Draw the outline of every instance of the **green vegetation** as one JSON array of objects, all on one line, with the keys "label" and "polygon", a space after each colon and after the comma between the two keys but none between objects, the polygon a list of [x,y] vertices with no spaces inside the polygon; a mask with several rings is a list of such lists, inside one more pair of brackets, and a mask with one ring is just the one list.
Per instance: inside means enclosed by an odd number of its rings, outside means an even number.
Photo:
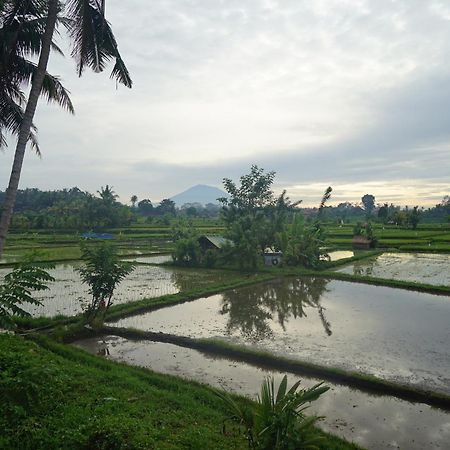
[{"label": "green vegetation", "polygon": [[134,266],[127,262],[120,261],[115,247],[108,242],[102,242],[95,245],[88,245],[86,244],[82,246],[82,258],[85,264],[81,267],[76,269],[80,275],[82,282],[89,285],[89,292],[92,298],[85,311],[88,323],[92,323],[94,319],[102,322],[112,303],[112,296],[117,285],[129,274],[134,270]]},{"label": "green vegetation", "polygon": [[[182,448],[243,449],[248,448],[244,438],[237,431],[222,433],[223,423],[227,416],[226,408],[213,390],[199,384],[166,375],[157,374],[147,370],[116,363],[93,356],[77,349],[36,336],[32,342],[10,335],[0,335],[0,393],[2,400],[2,412],[0,416],[0,448],[14,449],[25,448],[40,450],[57,448],[74,449],[178,449]],[[316,431],[326,438],[320,448],[330,450],[349,450],[357,447],[332,436]],[[240,405],[250,404],[248,400],[234,397]]]},{"label": "green vegetation", "polygon": [[318,450],[325,440],[324,436],[318,436],[313,426],[320,418],[312,416],[306,418],[304,412],[312,401],[316,400],[329,389],[320,383],[306,390],[298,390],[301,380],[298,381],[287,391],[287,376],[284,376],[276,392],[273,377],[265,380],[262,385],[260,394],[255,404],[242,406],[233,399],[229,394],[218,392],[218,396],[224,401],[230,412],[230,418],[242,426],[250,449],[255,450],[288,450],[293,449],[302,450]]},{"label": "green vegetation", "polygon": [[[278,246],[282,251],[284,260],[287,265],[298,265],[310,268],[319,268],[321,261],[327,255],[324,249],[326,244],[325,237],[325,232],[318,219],[317,221],[308,223],[302,215],[295,214],[290,224],[284,224],[283,230],[276,235]],[[328,200],[331,194],[331,186],[325,192],[319,210],[319,218],[326,201]]]},{"label": "green vegetation", "polygon": [[275,176],[275,172],[264,173],[263,169],[253,165],[249,174],[241,176],[239,187],[230,179],[224,178],[224,186],[230,197],[219,199],[223,205],[222,214],[223,221],[226,227],[225,236],[233,243],[222,250],[224,262],[237,264],[241,268],[249,268],[254,269],[261,264],[261,255],[267,251],[282,250],[287,264],[294,265],[303,265],[309,267],[316,267],[324,253],[323,248],[325,244],[323,230],[319,222],[324,207],[331,194],[331,186],[326,190],[319,208],[317,220],[307,223],[297,208],[301,201],[291,203],[284,190],[279,197],[275,197],[271,189]]},{"label": "green vegetation", "polygon": [[[8,131],[18,138],[8,186],[2,206],[0,222],[0,256],[2,255],[16,199],[24,157],[27,145],[30,141],[38,149],[35,136],[36,128],[33,121],[39,99],[42,95],[50,101],[54,101],[64,108],[73,113],[74,109],[67,92],[57,78],[52,77],[46,72],[51,51],[62,53],[54,41],[54,36],[58,34],[58,28],[61,24],[66,30],[72,46],[71,56],[76,60],[79,77],[88,66],[95,72],[103,72],[108,61],[115,60],[111,75],[117,82],[131,88],[132,82],[124,62],[121,57],[111,26],[105,17],[105,2],[85,2],[81,0],[60,1],[56,0],[19,2],[15,0],[5,0],[0,3],[1,32],[0,103],[0,145],[7,144],[3,134]],[[28,99],[24,94],[29,87]],[[62,18],[62,11],[68,16]],[[38,60],[36,65],[33,59]]]},{"label": "green vegetation", "polygon": [[183,265],[187,266],[191,265],[195,266],[200,264],[202,258],[202,254],[198,239],[199,235],[196,229],[193,225],[192,222],[182,218],[181,218],[172,226],[172,238],[174,242],[175,248],[172,254],[174,262],[179,265]]},{"label": "green vegetation", "polygon": [[4,280],[0,285],[0,328],[14,328],[15,324],[13,320],[13,316],[28,317],[31,315],[20,307],[23,304],[41,304],[41,302],[32,297],[32,291],[40,291],[48,289],[48,283],[55,280],[51,275],[42,268],[32,264],[32,263],[19,265],[6,275]]},{"label": "green vegetation", "polygon": [[226,191],[231,197],[219,199],[223,205],[222,217],[226,227],[225,236],[233,243],[224,250],[228,261],[237,264],[241,268],[248,268],[255,269],[259,264],[262,252],[275,246],[277,233],[281,232],[285,224],[288,212],[293,210],[299,202],[291,203],[284,192],[276,199],[271,188],[274,181],[275,172],[264,173],[264,169],[252,166],[249,174],[240,177],[240,186],[236,185],[231,179],[225,178],[223,182]]},{"label": "green vegetation", "polygon": [[297,359],[292,359],[246,346],[232,344],[219,339],[197,339],[170,334],[117,327],[104,327],[96,333],[114,335],[130,339],[147,340],[170,343],[177,345],[207,352],[213,355],[222,355],[276,370],[314,377],[343,384],[369,392],[385,395],[392,395],[406,400],[420,402],[450,410],[450,396],[443,393],[427,391],[407,385],[387,381],[375,376],[328,366],[324,366]]},{"label": "green vegetation", "polygon": [[[252,166],[251,173],[242,177],[239,187],[230,180],[224,180],[231,198],[223,200],[223,221],[211,218],[201,218],[188,208],[178,212],[167,200],[146,216],[140,211],[144,206],[150,211],[149,203],[133,198],[131,208],[118,203],[111,185],[104,186],[92,201],[103,211],[104,221],[97,227],[114,235],[113,240],[83,250],[90,264],[79,272],[91,287],[92,311],[100,310],[102,319],[110,321],[223,292],[226,300],[224,308],[233,306],[233,289],[288,276],[314,276],[320,284],[328,278],[415,290],[450,296],[450,287],[376,278],[331,271],[340,265],[377,255],[381,252],[361,252],[350,258],[331,262],[322,259],[325,252],[351,248],[354,224],[323,222],[330,210],[324,205],[332,189],[327,190],[320,206],[311,217],[303,216],[284,194],[276,198],[271,190],[274,174]],[[7,432],[0,439],[0,447],[15,441],[19,432],[30,434],[33,448],[52,448],[67,439],[67,448],[219,448],[247,448],[245,436],[255,443],[255,448],[277,448],[271,439],[257,441],[258,423],[252,432],[249,426],[234,428],[234,433],[224,435],[219,431],[228,411],[208,388],[151,372],[110,363],[56,343],[55,340],[70,341],[93,333],[83,326],[87,318],[81,314],[74,317],[37,318],[17,317],[14,322],[20,330],[26,330],[39,345],[10,336],[0,336],[0,390],[7,402],[8,414],[0,419]],[[448,396],[390,382],[371,376],[279,357],[250,348],[230,345],[222,341],[193,339],[158,333],[102,327],[100,319],[96,332],[115,334],[133,338],[158,340],[201,350],[300,374],[308,374],[375,392],[450,409],[450,400]],[[127,274],[127,266],[118,257],[173,251],[176,264],[216,267],[226,263],[227,269],[248,268],[248,272],[235,275],[230,269],[230,279],[200,287],[180,286],[181,293],[114,305],[111,300],[115,284]],[[11,233],[5,253],[5,261],[13,266],[32,251],[38,260],[81,259],[79,233],[68,232],[72,225],[50,226],[40,232]],[[403,227],[375,222],[376,209],[370,212],[372,232],[380,247],[396,251],[409,248],[427,251],[450,251],[450,224],[408,223]],[[222,253],[201,250],[197,237],[204,234],[225,235],[235,243]],[[284,267],[262,268],[260,253],[268,247],[283,251],[285,262]],[[257,404],[230,396],[247,418],[259,408]],[[342,449],[357,448],[325,435],[325,442],[319,448]],[[122,226],[105,221],[109,213],[115,217],[120,209],[131,222]],[[280,292],[285,310],[295,307],[288,294],[298,295],[294,285],[291,293]],[[320,434],[312,425],[315,418],[302,418],[314,441]],[[272,417],[289,429],[293,416],[279,416],[273,411]],[[197,408],[203,408],[196,426],[193,412]],[[11,380],[19,373],[22,381],[14,388]],[[49,378],[50,383],[44,386],[40,376]],[[43,410],[51,411],[45,419],[40,419]],[[257,299],[258,290],[254,288],[254,296],[248,304]],[[31,352],[28,362],[21,351]],[[44,333],[53,340],[41,338]],[[16,352],[17,366],[12,362]],[[155,215],[163,209],[165,215]],[[182,423],[184,413],[189,418]],[[186,396],[177,398],[181,391]]]}]

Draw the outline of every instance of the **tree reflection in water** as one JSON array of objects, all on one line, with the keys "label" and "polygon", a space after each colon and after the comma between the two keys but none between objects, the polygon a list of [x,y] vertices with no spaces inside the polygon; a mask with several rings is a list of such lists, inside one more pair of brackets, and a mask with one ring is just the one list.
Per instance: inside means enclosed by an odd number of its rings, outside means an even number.
[{"label": "tree reflection in water", "polygon": [[213,283],[222,283],[236,278],[236,273],[229,271],[212,270],[204,269],[192,269],[176,268],[165,269],[170,271],[170,281],[178,291],[187,291],[207,286]]},{"label": "tree reflection in water", "polygon": [[326,291],[328,280],[321,278],[310,278],[284,279],[229,291],[222,294],[222,307],[219,314],[228,314],[227,333],[231,334],[237,331],[248,340],[255,342],[273,337],[273,332],[270,326],[270,321],[276,320],[283,329],[291,317],[295,319],[307,317],[306,308],[311,307],[316,309],[325,331],[328,336],[332,335],[331,325],[326,318],[324,308],[320,304],[320,298]]}]

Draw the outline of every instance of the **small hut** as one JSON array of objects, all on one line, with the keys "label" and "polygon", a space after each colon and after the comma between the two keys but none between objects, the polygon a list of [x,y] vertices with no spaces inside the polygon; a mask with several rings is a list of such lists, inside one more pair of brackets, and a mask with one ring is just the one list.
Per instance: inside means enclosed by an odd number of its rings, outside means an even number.
[{"label": "small hut", "polygon": [[274,249],[267,249],[262,253],[263,261],[265,266],[271,266],[271,267],[280,265],[282,261],[282,252],[273,250]]},{"label": "small hut", "polygon": [[210,249],[215,250],[220,250],[226,245],[231,245],[232,243],[233,242],[228,239],[227,239],[222,236],[209,236],[203,235],[205,236],[200,236],[198,240],[200,246],[203,252]]}]

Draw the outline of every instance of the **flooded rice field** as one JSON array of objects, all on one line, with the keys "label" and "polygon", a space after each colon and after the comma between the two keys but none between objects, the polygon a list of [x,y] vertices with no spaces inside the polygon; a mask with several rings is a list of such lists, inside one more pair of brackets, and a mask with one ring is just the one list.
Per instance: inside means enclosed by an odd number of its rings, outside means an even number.
[{"label": "flooded rice field", "polygon": [[350,258],[355,256],[355,252],[354,251],[342,250],[335,250],[337,251],[332,251],[327,253],[330,261],[337,261],[346,258]]},{"label": "flooded rice field", "polygon": [[401,280],[424,283],[435,285],[443,285],[450,286],[450,254],[444,254],[404,253],[383,253],[382,255],[352,263],[345,267],[338,270],[338,272],[375,277]]},{"label": "flooded rice field", "polygon": [[137,257],[133,257],[128,259],[137,263],[144,263],[159,264],[173,261],[171,254],[162,254],[158,255],[142,256]]},{"label": "flooded rice field", "polygon": [[[341,436],[370,450],[406,449],[411,450],[436,449],[444,449],[450,440],[450,413],[419,403],[412,403],[392,397],[373,395],[341,385],[327,382],[331,389],[312,405],[308,412],[327,417],[319,424],[324,430]],[[78,341],[75,345],[93,353],[105,356],[111,359],[149,368],[157,372],[179,376],[197,381],[253,398],[259,391],[261,383],[266,376],[273,375],[278,385],[284,373],[270,370],[243,362],[215,356],[194,350],[170,344],[147,341],[133,341],[114,336],[105,336]],[[302,376],[302,387],[310,387],[321,380]],[[300,377],[294,374],[288,374],[289,386]]]},{"label": "flooded rice field", "polygon": [[317,278],[307,277],[284,279],[229,291],[190,302],[120,320],[112,325],[169,333],[197,338],[216,338],[270,352],[277,356],[282,356],[374,375],[396,382],[409,384],[426,389],[450,393],[450,297],[434,295],[386,287]]},{"label": "flooded rice field", "polygon": [[[198,289],[212,283],[225,282],[237,277],[236,272],[226,271],[222,272],[217,270],[199,270],[137,265],[134,270],[116,289],[113,299],[113,304],[125,303],[145,298],[151,298],[163,295],[172,294],[185,290]],[[78,273],[74,270],[81,263],[73,263],[69,264],[58,264],[48,272],[57,280],[49,284],[50,290],[35,293],[34,297],[43,302],[43,306],[26,305],[22,307],[34,316],[52,317],[58,315],[72,315],[82,312],[84,306],[89,300],[88,286],[82,284]],[[0,270],[0,282],[11,269],[4,268]]]}]

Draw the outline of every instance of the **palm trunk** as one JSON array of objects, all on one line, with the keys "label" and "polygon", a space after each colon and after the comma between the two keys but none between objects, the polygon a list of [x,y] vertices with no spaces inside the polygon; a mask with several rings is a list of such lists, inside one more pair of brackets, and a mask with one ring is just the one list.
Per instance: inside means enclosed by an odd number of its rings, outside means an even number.
[{"label": "palm trunk", "polygon": [[32,80],[32,85],[20,130],[15,153],[11,174],[2,209],[0,223],[0,258],[4,249],[7,234],[16,198],[27,143],[30,135],[30,131],[47,68],[53,35],[57,18],[58,8],[58,0],[49,0],[47,21],[42,41],[41,51],[37,68]]}]

